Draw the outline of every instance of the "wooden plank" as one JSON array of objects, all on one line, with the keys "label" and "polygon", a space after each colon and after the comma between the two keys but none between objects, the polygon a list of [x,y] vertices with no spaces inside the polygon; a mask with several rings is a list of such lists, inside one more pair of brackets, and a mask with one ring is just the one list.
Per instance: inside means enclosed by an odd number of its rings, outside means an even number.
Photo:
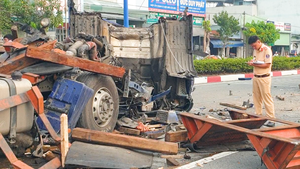
[{"label": "wooden plank", "polygon": [[[170,158],[179,159],[183,159],[184,157],[184,155],[180,154],[182,155],[178,154],[176,155],[162,155],[159,157],[164,158]],[[186,149],[185,148],[185,150],[186,150]]]},{"label": "wooden plank", "polygon": [[62,114],[60,117],[61,124],[60,126],[61,142],[61,161],[62,167],[65,167],[65,162],[67,153],[69,148],[68,131],[68,118],[66,114]]},{"label": "wooden plank", "polygon": [[166,133],[165,137],[165,141],[170,142],[183,142],[187,141],[188,137],[187,132],[187,130],[180,130],[182,131],[168,132]]},{"label": "wooden plank", "polygon": [[[29,58],[25,56],[25,52],[1,64],[0,65],[0,73],[9,75],[13,72],[17,70],[20,70],[24,68],[34,64],[41,61],[38,58],[36,59]],[[48,43],[42,44],[42,45],[38,47],[33,47],[35,48],[39,48],[42,50],[49,49],[47,50],[53,49],[56,43],[56,40],[55,40]]]},{"label": "wooden plank", "polygon": [[166,158],[168,166],[169,165],[176,166],[180,166],[180,164],[177,160],[176,162],[176,159],[172,158]]},{"label": "wooden plank", "polygon": [[241,110],[246,110],[247,108],[246,107],[238,106],[234,104],[226,103],[222,103],[221,101],[220,105],[227,106],[228,107],[235,108]]},{"label": "wooden plank", "polygon": [[140,130],[123,127],[120,127],[119,130],[121,132],[126,133],[124,134],[136,135],[140,135]]},{"label": "wooden plank", "polygon": [[125,69],[121,67],[114,66],[103,63],[80,58],[74,56],[70,56],[50,50],[40,49],[41,48],[28,47],[26,54],[26,58],[27,57],[35,59],[38,59],[64,65],[73,67],[77,67],[83,70],[84,70],[96,73],[122,78],[125,72]]},{"label": "wooden plank", "polygon": [[128,148],[133,148],[158,152],[169,154],[177,154],[178,150],[178,145],[175,143],[166,142],[162,141],[148,139],[135,137],[133,136],[122,135],[91,130],[80,128],[75,128],[72,133],[72,138],[75,140],[94,143],[110,145]]}]

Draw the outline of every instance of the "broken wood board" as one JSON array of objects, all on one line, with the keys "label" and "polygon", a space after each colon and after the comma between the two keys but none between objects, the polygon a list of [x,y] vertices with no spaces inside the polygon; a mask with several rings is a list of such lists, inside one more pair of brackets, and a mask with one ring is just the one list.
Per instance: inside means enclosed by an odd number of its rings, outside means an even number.
[{"label": "broken wood board", "polygon": [[123,148],[118,147],[110,146],[99,145],[86,143],[76,141],[72,143],[72,144],[67,155],[65,164],[67,168],[78,167],[78,166],[86,168],[150,168],[152,165],[153,159],[152,155],[142,153]]},{"label": "broken wood board", "polygon": [[175,143],[166,142],[162,141],[148,139],[135,137],[133,136],[124,135],[109,133],[80,128],[75,128],[72,133],[72,138],[75,140],[86,142],[90,142],[92,143],[110,145],[122,147],[153,151],[158,152],[169,154],[177,154],[178,152],[178,145]]},{"label": "broken wood board", "polygon": [[162,155],[159,157],[164,158],[169,158],[180,159],[184,158],[184,155],[180,154],[182,155],[176,154],[178,155]]},{"label": "broken wood board", "polygon": [[60,126],[61,142],[61,161],[62,167],[65,167],[65,160],[67,153],[69,149],[69,141],[68,137],[69,139],[68,132],[68,118],[66,114],[62,114],[60,117],[61,124]]},{"label": "broken wood board", "polygon": [[180,166],[180,164],[177,160],[176,162],[176,159],[172,158],[166,158],[167,164],[169,165],[176,166]]},{"label": "broken wood board", "polygon": [[140,133],[140,130],[128,128],[126,127],[121,127],[120,126],[119,131],[125,133],[125,134],[136,135],[140,135],[141,131]]},{"label": "broken wood board", "polygon": [[180,131],[173,131],[167,132],[165,137],[165,141],[170,142],[184,142],[188,140],[187,130],[182,130]]},{"label": "broken wood board", "polygon": [[234,104],[226,103],[222,103],[221,101],[220,105],[229,107],[234,108],[241,110],[246,110],[247,108],[246,107],[238,106]]},{"label": "broken wood board", "polygon": [[124,68],[106,64],[104,63],[89,60],[67,55],[65,54],[59,53],[52,50],[48,50],[32,47],[28,47],[27,51],[26,52],[26,57],[41,60],[50,62],[64,65],[73,67],[77,67],[80,69],[96,73],[100,73],[100,74],[112,76],[120,78],[122,78],[125,72]]}]

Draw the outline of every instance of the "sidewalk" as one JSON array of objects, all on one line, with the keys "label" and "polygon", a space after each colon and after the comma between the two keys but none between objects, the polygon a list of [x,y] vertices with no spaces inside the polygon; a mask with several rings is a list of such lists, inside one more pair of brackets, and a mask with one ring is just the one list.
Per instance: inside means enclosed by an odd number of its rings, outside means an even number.
[{"label": "sidewalk", "polygon": [[[246,74],[234,74],[230,75],[210,76],[196,77],[194,83],[195,84],[208,83],[221,82],[232,81],[239,80],[239,78],[253,78],[253,73],[250,73]],[[300,74],[300,70],[289,70],[285,71],[275,71],[271,72],[271,76],[277,77],[276,76],[294,75]]]}]

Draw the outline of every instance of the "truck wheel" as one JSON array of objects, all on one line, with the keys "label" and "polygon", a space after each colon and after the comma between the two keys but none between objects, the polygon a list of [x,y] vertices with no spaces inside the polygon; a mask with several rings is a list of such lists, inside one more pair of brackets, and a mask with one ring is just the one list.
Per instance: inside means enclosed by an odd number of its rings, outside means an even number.
[{"label": "truck wheel", "polygon": [[116,86],[112,78],[111,77],[102,75],[89,73],[86,73],[79,76],[76,80],[85,84],[94,90],[94,94],[93,95],[88,102],[79,120],[79,126],[90,129],[109,132],[113,131],[117,121],[119,110],[119,98]]}]

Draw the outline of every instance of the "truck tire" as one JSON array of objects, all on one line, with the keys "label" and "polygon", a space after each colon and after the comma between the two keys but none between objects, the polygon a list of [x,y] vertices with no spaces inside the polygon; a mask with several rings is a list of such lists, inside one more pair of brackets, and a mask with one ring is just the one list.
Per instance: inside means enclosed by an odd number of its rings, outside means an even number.
[{"label": "truck tire", "polygon": [[102,131],[109,132],[113,131],[117,121],[119,110],[119,98],[117,89],[115,84],[112,78],[108,76],[90,73],[84,73],[77,78],[77,80],[85,84],[94,90],[94,94],[93,95],[88,102],[79,120],[79,126],[90,129]]}]

